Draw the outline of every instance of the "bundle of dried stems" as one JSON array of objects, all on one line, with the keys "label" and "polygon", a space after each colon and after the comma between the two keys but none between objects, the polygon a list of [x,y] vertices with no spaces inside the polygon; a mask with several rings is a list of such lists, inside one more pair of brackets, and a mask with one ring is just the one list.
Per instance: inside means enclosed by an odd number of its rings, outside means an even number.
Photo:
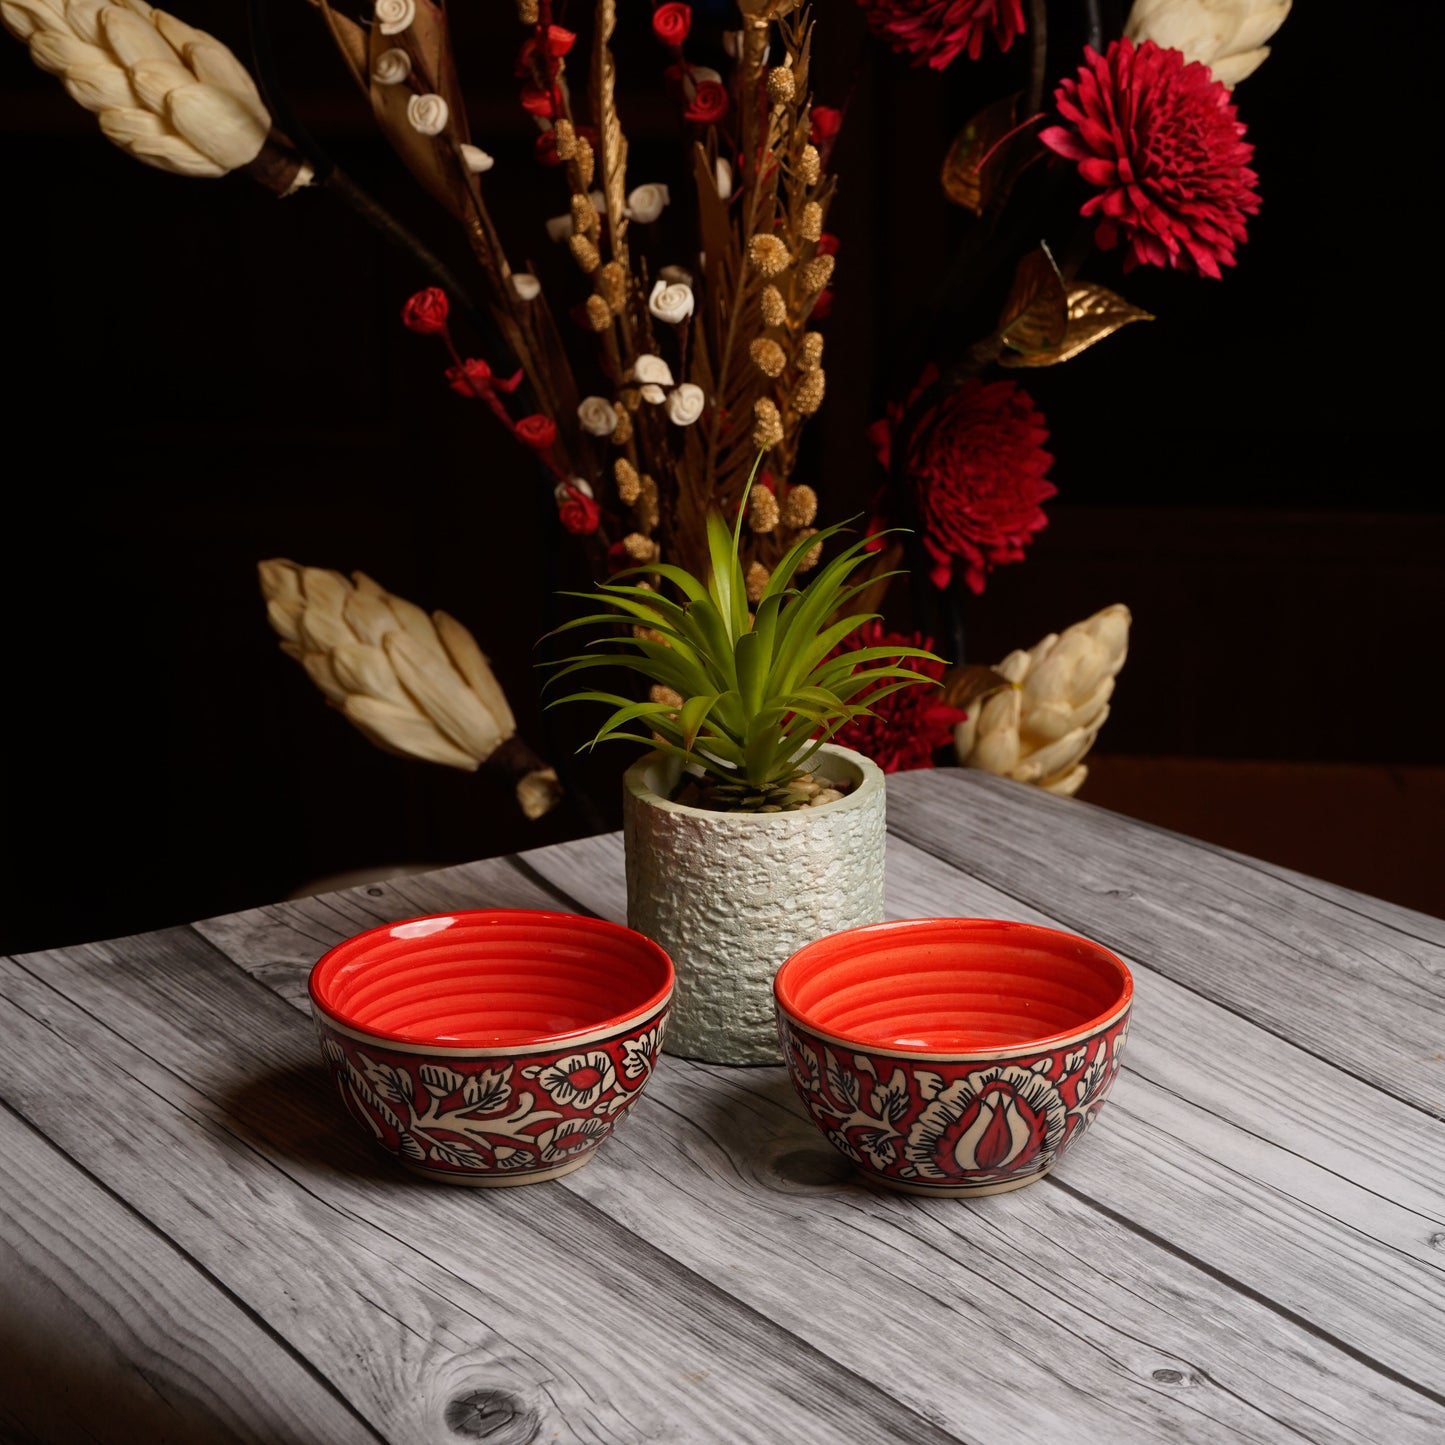
[{"label": "bundle of dried stems", "polygon": [[[541,414],[556,426],[539,451],[560,503],[581,494],[609,502],[610,523],[587,509],[617,563],[665,560],[706,572],[705,516],[712,505],[735,511],[759,448],[768,451],[767,482],[749,511],[746,548],[750,589],[759,593],[778,558],[813,526],[818,501],[810,487],[789,485],[802,425],[824,399],[823,338],[808,322],[834,268],[822,231],[834,185],[810,136],[809,54],[812,23],[800,0],[741,0],[743,29],[730,39],[734,58],[726,128],[689,109],[702,274],[647,260],[631,244],[629,221],[651,218],[662,187],[628,185],[628,144],[615,101],[615,0],[596,0],[586,77],[574,87],[567,60],[576,37],[554,25],[549,0],[518,0],[519,19],[531,31],[523,50],[530,109],[544,132],[538,147],[567,189],[565,236],[582,284],[562,304],[582,319],[612,394],[581,397],[568,347],[536,276],[513,271],[493,221],[492,160],[471,142],[446,12],[430,0],[377,0],[374,24],[364,27],[323,0],[313,0],[397,156],[463,226],[481,276],[479,294]],[[683,91],[719,83],[680,58]],[[511,371],[512,359],[491,358],[493,372]]]}]

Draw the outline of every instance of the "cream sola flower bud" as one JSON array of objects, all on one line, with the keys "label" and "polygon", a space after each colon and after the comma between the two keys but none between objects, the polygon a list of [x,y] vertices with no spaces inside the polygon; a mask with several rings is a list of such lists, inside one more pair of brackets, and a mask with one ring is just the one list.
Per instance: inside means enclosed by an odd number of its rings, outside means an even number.
[{"label": "cream sola flower bud", "polygon": [[1082,763],[1109,714],[1108,702],[1126,657],[1131,616],[1127,608],[1116,603],[1059,634],[1050,634],[1028,651],[1015,651],[994,669],[1014,684],[970,708],[970,717],[955,730],[955,747],[961,763],[1063,794],[1075,793],[1089,771]]},{"label": "cream sola flower bud", "polygon": [[364,574],[355,572],[353,582],[338,572],[273,559],[257,565],[270,623],[282,640],[282,649],[298,661],[330,702],[371,741],[388,751],[472,772],[490,759],[517,754],[517,799],[529,817],[541,816],[561,798],[555,773],[515,740],[516,724],[505,695],[469,630],[443,611],[428,615],[413,603],[389,593]]},{"label": "cream sola flower bud", "polygon": [[690,426],[700,418],[705,408],[705,395],[701,387],[686,381],[667,394],[665,406],[666,414],[672,423],[681,427]]},{"label": "cream sola flower bud", "polygon": [[1135,43],[1150,39],[1161,47],[1181,50],[1187,61],[1197,61],[1208,66],[1216,79],[1230,88],[1254,72],[1270,53],[1266,41],[1276,32],[1289,13],[1292,0],[1134,0],[1124,32]]},{"label": "cream sola flower bud", "polygon": [[618,423],[618,413],[611,402],[600,396],[593,395],[584,399],[578,406],[578,414],[580,425],[584,431],[591,435],[600,437],[609,436],[615,431]]},{"label": "cream sola flower bud", "polygon": [[649,298],[648,307],[651,315],[668,324],[680,324],[693,314],[695,302],[691,286],[681,282],[669,282],[660,278],[654,286]]},{"label": "cream sola flower bud", "polygon": [[655,222],[670,202],[670,191],[667,185],[659,183],[649,183],[635,188],[626,196],[626,214],[628,219],[643,224]]},{"label": "cream sola flower bud", "polygon": [[105,136],[141,162],[184,176],[218,177],[250,163],[261,152],[270,130],[270,117],[247,71],[227,47],[207,34],[139,0],[0,0],[0,19],[11,33],[28,45],[35,64],[61,78],[73,100],[96,114]]}]

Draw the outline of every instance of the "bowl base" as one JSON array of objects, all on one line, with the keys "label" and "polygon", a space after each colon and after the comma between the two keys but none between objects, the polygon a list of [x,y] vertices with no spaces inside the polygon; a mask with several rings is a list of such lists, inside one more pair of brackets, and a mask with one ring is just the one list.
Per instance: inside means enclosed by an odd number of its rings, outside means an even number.
[{"label": "bowl base", "polygon": [[1049,1168],[1015,1179],[983,1185],[932,1185],[896,1180],[863,1171],[858,1171],[868,1180],[893,1190],[920,1196],[930,1196],[943,1198],[978,1197],[1011,1192],[1041,1179],[1049,1173]]},{"label": "bowl base", "polygon": [[594,1151],[588,1152],[549,1169],[521,1173],[466,1176],[451,1172],[430,1169],[408,1160],[398,1160],[405,1169],[430,1181],[475,1188],[516,1187],[559,1178],[580,1168],[590,1160]]}]

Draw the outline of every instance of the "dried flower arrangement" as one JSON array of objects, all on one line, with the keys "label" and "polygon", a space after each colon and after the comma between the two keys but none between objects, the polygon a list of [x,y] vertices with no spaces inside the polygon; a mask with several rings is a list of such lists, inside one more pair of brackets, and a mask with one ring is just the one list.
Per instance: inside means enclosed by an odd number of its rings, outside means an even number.
[{"label": "dried flower arrangement", "polygon": [[[810,102],[811,17],[804,0],[737,0],[742,28],[725,36],[728,76],[696,62],[692,8],[672,0],[651,5],[651,23],[688,145],[700,253],[696,267],[644,254],[637,241],[674,201],[667,186],[628,175],[628,143],[616,102],[616,0],[595,0],[589,42],[557,23],[550,0],[519,0],[518,104],[537,124],[536,162],[555,173],[567,209],[546,227],[566,247],[579,274],[557,317],[537,275],[511,266],[493,217],[498,168],[469,132],[447,12],[432,0],[376,0],[363,21],[311,0],[396,155],[461,227],[476,265],[464,282],[412,242],[437,281],[406,303],[403,324],[445,344],[447,385],[484,403],[497,425],[536,456],[563,530],[588,540],[596,572],[671,565],[705,576],[710,512],[736,517],[746,599],[756,607],[786,556],[804,573],[822,557],[816,492],[794,478],[801,427],[825,399],[821,320],[829,311],[836,242],[824,229],[835,182],[826,170],[845,115]],[[864,611],[878,608],[894,563],[906,558],[913,585],[913,637],[876,630],[862,645],[933,646],[963,657],[960,595],[981,593],[993,568],[1023,559],[1054,493],[1045,417],[1008,370],[1058,365],[1148,314],[1082,271],[1099,255],[1211,278],[1233,263],[1259,202],[1251,153],[1230,89],[1259,66],[1291,0],[1136,0],[1118,35],[1107,36],[1098,0],[1081,7],[1086,42],[1049,87],[1049,5],[1039,0],[859,0],[871,30],[914,63],[936,70],[1024,41],[1026,84],[981,108],[948,149],[941,168],[945,193],[973,218],[956,253],[892,354],[901,369],[894,401],[869,435],[889,478],[878,499],[878,523],[903,527],[903,542],[879,541]],[[262,89],[223,44],[139,0],[0,0],[0,19],[137,160],[189,176],[245,170],[278,194],[319,183],[397,232],[328,159],[291,140],[263,45],[256,52]],[[1015,655],[997,668],[955,667],[941,703],[912,688],[844,726],[896,765],[925,763],[956,724],[959,760],[985,766],[1002,753],[957,715],[1000,688],[1023,685]],[[1089,705],[1056,752],[1069,760],[1033,779],[1067,793],[1082,781],[1081,759],[1108,710]],[[454,311],[483,322],[477,349],[453,338]],[[606,394],[580,394],[576,362],[604,376]],[[1111,626],[1109,686],[1124,654],[1118,611]],[[740,514],[750,463],[760,448],[767,467]],[[1060,694],[1053,716],[1080,702]]]},{"label": "dried flower arrangement", "polygon": [[[954,658],[964,657],[962,599],[980,594],[993,568],[1020,561],[1047,520],[1044,505],[1054,495],[1046,418],[1010,371],[1059,365],[1149,314],[1083,271],[1112,252],[1121,257],[1124,274],[1146,265],[1217,280],[1232,265],[1259,204],[1253,154],[1231,92],[1267,58],[1267,42],[1287,16],[1291,0],[1135,0],[1119,33],[1108,37],[1098,0],[1082,6],[1083,53],[1070,56],[1049,25],[1075,13],[1032,0],[857,0],[873,33],[913,64],[939,70],[1025,40],[1024,87],[981,107],[948,148],[940,172],[945,194],[971,217],[955,253],[893,349],[897,398],[869,434],[887,481],[876,502],[878,521],[912,529],[895,547],[912,577],[916,643],[935,635]],[[1050,636],[1030,653],[1014,653],[994,670],[958,665],[945,677],[945,697],[923,720],[904,715],[909,699],[899,700],[872,726],[918,766],[909,736],[941,736],[944,706],[965,706],[978,715],[956,726],[958,760],[1071,794],[1088,772],[1081,762],[1108,713],[1107,696],[1127,649],[1128,610],[1117,606],[1065,633],[1051,663],[1029,671],[1058,640]],[[1093,629],[1108,638],[1099,659],[1066,668]],[[1067,56],[1047,104],[1050,57]]]},{"label": "dried flower arrangement", "polygon": [[[615,0],[595,5],[584,107],[569,66],[579,37],[553,22],[547,0],[520,0],[519,17],[529,29],[517,63],[521,105],[538,122],[537,160],[556,171],[568,209],[548,227],[567,246],[581,276],[560,329],[538,277],[511,267],[488,208],[493,184],[477,180],[491,162],[471,146],[458,99],[446,17],[426,0],[397,0],[396,16],[368,33],[328,9],[327,20],[398,154],[463,223],[481,274],[483,299],[510,354],[504,368],[459,354],[447,331],[448,299],[440,287],[417,294],[403,312],[406,326],[446,340],[454,364],[447,376],[456,389],[478,396],[511,434],[538,454],[567,531],[599,538],[611,567],[669,561],[701,576],[707,563],[706,517],[713,506],[736,510],[756,451],[769,452],[768,472],[748,512],[744,552],[749,595],[760,598],[772,568],[813,527],[818,501],[811,487],[790,485],[801,428],[824,398],[823,337],[809,326],[835,266],[824,224],[834,185],[814,138],[808,83],[812,21],[799,0],[744,0],[741,30],[729,36],[732,79],[687,59],[692,9],[668,2],[652,11],[652,31],[670,59],[666,74],[687,131],[703,271],[643,254],[635,239],[674,202],[668,187],[628,176],[628,141],[615,102]],[[580,395],[574,362],[599,363],[608,394]],[[525,413],[498,394],[524,388],[537,410]],[[433,103],[423,131],[418,131],[417,106]],[[577,339],[596,354],[575,357]]]},{"label": "dried flower arrangement", "polygon": [[[802,0],[741,0],[741,28],[726,37],[731,79],[688,58],[692,11],[686,3],[655,4],[650,19],[685,131],[697,205],[698,271],[644,256],[634,240],[673,202],[667,186],[628,177],[628,144],[615,99],[615,0],[596,0],[582,85],[568,67],[579,37],[555,22],[549,0],[517,0],[519,104],[537,123],[536,162],[554,171],[567,212],[548,228],[565,241],[580,275],[560,324],[536,275],[512,267],[493,219],[494,160],[471,139],[447,13],[431,0],[377,0],[363,21],[311,0],[389,144],[426,191],[460,224],[477,266],[463,283],[413,240],[411,250],[444,284],[419,291],[403,308],[403,324],[446,345],[450,387],[483,403],[508,434],[535,454],[565,531],[591,539],[598,570],[670,561],[703,576],[708,558],[706,518],[713,509],[738,510],[755,453],[767,450],[770,464],[747,510],[743,551],[746,594],[756,602],[785,555],[801,573],[817,565],[822,544],[798,548],[816,533],[817,495],[791,481],[801,428],[824,398],[823,337],[810,324],[827,310],[834,249],[824,227],[834,184],[825,171],[826,137],[815,135],[808,84],[812,21]],[[0,0],[4,23],[100,122],[103,133],[143,162],[187,176],[218,176],[242,168],[280,195],[313,183],[333,186],[362,214],[400,232],[326,157],[290,140],[261,25],[256,57],[262,88],[221,42],[137,0]],[[388,747],[461,766],[451,754],[479,752],[443,727],[443,742],[395,716],[389,728],[366,728],[352,705],[366,691],[328,685],[329,653],[295,632],[301,621],[277,614],[281,569],[262,567],[274,622],[329,698]],[[454,309],[483,320],[488,356],[464,355],[451,334]],[[577,351],[606,377],[607,395],[581,395],[573,368]],[[425,698],[408,685],[403,708],[428,710]],[[305,568],[306,578],[344,577]]]}]

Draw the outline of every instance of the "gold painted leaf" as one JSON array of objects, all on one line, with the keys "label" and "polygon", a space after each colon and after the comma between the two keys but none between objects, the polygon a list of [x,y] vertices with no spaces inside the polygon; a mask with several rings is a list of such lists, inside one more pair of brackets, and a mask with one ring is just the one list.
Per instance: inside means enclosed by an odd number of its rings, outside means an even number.
[{"label": "gold painted leaf", "polygon": [[966,709],[979,700],[1013,685],[1008,678],[990,667],[980,664],[957,664],[945,673],[942,686],[942,701],[949,706]]},{"label": "gold painted leaf", "polygon": [[1018,96],[1013,94],[994,102],[974,116],[953,141],[944,159],[941,174],[942,187],[949,200],[975,214],[981,213],[997,186],[1003,183],[1009,169],[1002,164],[1007,147],[1001,143],[1015,125]]},{"label": "gold painted leaf", "polygon": [[1054,348],[1001,357],[1002,365],[1014,367],[1038,367],[1058,364],[1072,358],[1131,322],[1155,319],[1151,314],[1133,305],[1109,289],[1092,282],[1075,282],[1067,290],[1067,323],[1061,341]]},{"label": "gold painted leaf", "polygon": [[1030,354],[1056,351],[1064,341],[1069,320],[1068,295],[1063,279],[1046,244],[1042,242],[1020,262],[999,323],[999,338],[1007,348],[1020,353]]}]

